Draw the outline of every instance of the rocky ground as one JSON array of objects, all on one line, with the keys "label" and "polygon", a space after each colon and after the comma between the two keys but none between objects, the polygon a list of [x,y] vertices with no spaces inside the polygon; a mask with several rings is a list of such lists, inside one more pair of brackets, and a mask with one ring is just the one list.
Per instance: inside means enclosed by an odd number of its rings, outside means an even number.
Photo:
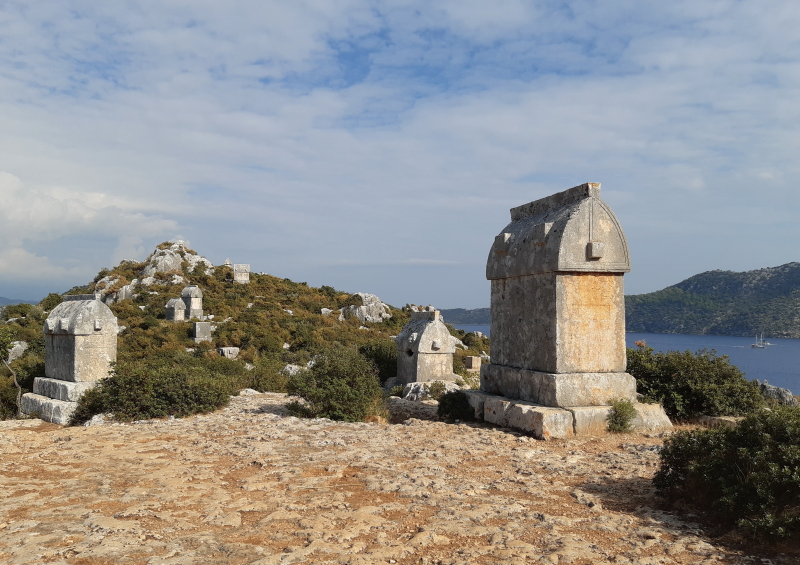
[{"label": "rocky ground", "polygon": [[395,402],[393,413],[399,424],[352,424],[287,417],[284,394],[250,394],[234,398],[226,410],[191,418],[63,429],[37,420],[0,422],[0,563],[117,564],[250,564],[331,563],[352,564],[615,563],[660,564],[795,562],[793,556],[760,554],[757,550],[709,538],[697,524],[661,510],[650,486],[662,439],[632,434],[590,439],[544,442],[483,424],[456,424],[425,420],[436,411],[430,404]]}]

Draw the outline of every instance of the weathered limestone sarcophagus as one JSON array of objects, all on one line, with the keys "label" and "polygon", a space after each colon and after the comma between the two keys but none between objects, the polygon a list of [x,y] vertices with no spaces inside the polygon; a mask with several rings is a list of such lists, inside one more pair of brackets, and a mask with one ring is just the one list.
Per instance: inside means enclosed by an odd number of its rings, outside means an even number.
[{"label": "weathered limestone sarcophagus", "polygon": [[113,312],[99,299],[99,294],[65,296],[64,301],[53,309],[46,320],[43,329],[45,341],[45,368],[46,378],[35,378],[32,392],[22,396],[22,411],[29,414],[35,413],[45,421],[61,424],[67,424],[77,405],[78,400],[86,390],[96,385],[97,381],[108,376],[111,362],[116,361],[118,324]]},{"label": "weathered limestone sarcophagus", "polygon": [[[491,282],[491,363],[481,368],[481,395],[472,395],[476,408],[483,401],[484,419],[533,431],[540,436],[563,436],[597,433],[604,429],[609,400],[621,398],[634,402],[636,398],[635,378],[625,372],[626,362],[623,275],[630,270],[628,245],[620,224],[608,205],[600,199],[600,184],[587,183],[510,210],[512,220],[495,239],[488,258],[486,276]],[[637,405],[641,415],[652,408],[645,405]],[[669,424],[665,415],[656,427]],[[550,431],[544,423],[550,418]]]},{"label": "weathered limestone sarcophagus", "polygon": [[453,356],[455,348],[451,335],[441,318],[440,312],[429,307],[411,312],[411,320],[398,335],[395,341],[397,346],[397,383],[403,385],[414,382],[427,382],[439,380],[453,381],[459,377],[453,373]]}]

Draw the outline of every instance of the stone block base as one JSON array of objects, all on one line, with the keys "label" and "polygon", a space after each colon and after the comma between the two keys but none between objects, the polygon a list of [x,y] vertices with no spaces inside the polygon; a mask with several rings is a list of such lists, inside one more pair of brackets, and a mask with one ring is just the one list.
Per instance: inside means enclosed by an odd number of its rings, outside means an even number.
[{"label": "stone block base", "polygon": [[534,371],[501,365],[489,364],[481,367],[481,390],[488,393],[529,402],[544,406],[560,407],[579,406],[606,406],[611,399],[622,398],[634,402],[636,398],[636,381],[629,373],[573,373],[557,374]]},{"label": "stone block base", "polygon": [[67,425],[72,415],[77,407],[77,402],[71,402],[59,400],[36,394],[30,393],[22,395],[21,402],[21,408],[23,413],[28,414],[37,414],[40,419],[49,422],[62,425]]},{"label": "stone block base", "polygon": [[[545,440],[578,436],[594,436],[607,434],[607,416],[612,407],[608,406],[554,407],[543,406],[530,402],[490,394],[480,391],[465,391],[471,406],[475,409],[475,417],[500,426],[508,427],[531,433],[537,438]],[[633,403],[637,414],[631,423],[633,432],[659,432],[673,429],[671,423],[660,405]]]},{"label": "stone block base", "polygon": [[72,382],[49,378],[35,378],[33,385],[33,393],[37,395],[48,397],[52,399],[70,402],[77,402],[79,398],[83,395],[85,391],[96,386],[97,381],[83,382]]}]

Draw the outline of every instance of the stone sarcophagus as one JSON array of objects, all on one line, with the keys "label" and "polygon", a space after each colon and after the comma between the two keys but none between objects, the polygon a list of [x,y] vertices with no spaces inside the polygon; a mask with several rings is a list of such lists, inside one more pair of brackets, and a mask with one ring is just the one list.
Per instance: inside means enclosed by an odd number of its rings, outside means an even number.
[{"label": "stone sarcophagus", "polygon": [[482,390],[551,406],[606,405],[609,398],[635,399],[635,380],[625,372],[626,362],[623,275],[630,270],[628,247],[622,228],[611,210],[600,198],[600,184],[588,183],[511,210],[511,223],[496,237],[487,262],[487,277],[491,282],[491,364],[482,368]]},{"label": "stone sarcophagus", "polygon": [[45,321],[43,329],[45,341],[45,378],[35,378],[33,385],[33,392],[22,396],[22,411],[26,413],[37,413],[42,420],[66,425],[81,395],[98,381],[108,376],[111,363],[116,361],[118,324],[116,318],[109,308],[99,299],[99,295],[83,295],[65,296],[64,301],[53,309]]},{"label": "stone sarcophagus", "polygon": [[430,307],[411,312],[411,320],[396,337],[397,352],[397,383],[403,385],[414,382],[426,382],[440,380],[454,380],[459,377],[453,373],[453,357],[455,346],[448,330],[441,318],[440,312]]},{"label": "stone sarcophagus", "polygon": [[[468,394],[478,416],[495,423],[527,430],[542,438],[604,433],[611,399],[636,400],[636,380],[626,372],[626,360],[623,276],[631,267],[625,234],[610,207],[600,199],[600,183],[587,183],[512,209],[510,223],[496,236],[487,261],[486,276],[491,282],[491,363],[481,367],[481,391]],[[659,405],[635,405],[639,419],[633,421],[634,429],[655,431],[672,427]]]}]

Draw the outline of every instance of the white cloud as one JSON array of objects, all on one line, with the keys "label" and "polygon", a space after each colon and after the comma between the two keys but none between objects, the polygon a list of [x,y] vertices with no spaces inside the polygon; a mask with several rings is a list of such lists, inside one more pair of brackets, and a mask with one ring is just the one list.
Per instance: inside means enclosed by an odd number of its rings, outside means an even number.
[{"label": "white cloud", "polygon": [[[123,199],[107,195],[74,191],[61,187],[35,189],[27,186],[17,177],[9,173],[0,171],[0,201],[4,202],[0,210],[0,284],[16,281],[39,281],[54,279],[72,280],[79,276],[89,277],[99,270],[98,260],[105,263],[111,258],[115,263],[124,258],[141,257],[145,249],[140,245],[143,237],[150,238],[175,231],[176,221],[131,210],[131,205]],[[69,249],[56,248],[53,253],[35,253],[25,247],[44,243],[44,247],[62,238],[78,236],[105,240],[118,241],[111,257],[103,256],[89,257],[69,256]],[[60,257],[61,251],[67,251],[68,257]]]},{"label": "white cloud", "polygon": [[[714,261],[736,270],[790,261],[793,227],[759,225],[755,238],[743,208],[777,218],[800,206],[800,197],[787,180],[797,175],[800,80],[800,47],[795,39],[800,7],[789,0],[762,6],[726,0],[710,2],[506,2],[379,0],[214,3],[133,1],[126,4],[42,1],[37,3],[5,2],[0,9],[0,167],[26,180],[25,199],[14,191],[12,228],[0,227],[0,249],[24,250],[42,258],[48,242],[78,235],[113,238],[101,258],[66,254],[58,268],[71,269],[71,261],[97,268],[130,255],[142,256],[156,241],[180,230],[215,262],[228,257],[285,277],[297,271],[328,285],[326,266],[349,263],[353,268],[403,262],[399,257],[432,257],[456,266],[477,266],[471,275],[431,280],[431,300],[455,301],[440,306],[479,305],[486,299],[481,263],[512,206],[585,181],[598,181],[628,231],[635,257],[629,290],[653,290],[699,271],[714,245]],[[402,283],[375,278],[376,291],[404,304]],[[409,273],[424,276],[425,263],[405,262]],[[678,253],[681,262],[664,271],[662,257]],[[765,250],[750,243],[766,238],[779,242]],[[703,234],[701,244],[686,239],[686,234]],[[705,220],[736,217],[738,223]]]}]

